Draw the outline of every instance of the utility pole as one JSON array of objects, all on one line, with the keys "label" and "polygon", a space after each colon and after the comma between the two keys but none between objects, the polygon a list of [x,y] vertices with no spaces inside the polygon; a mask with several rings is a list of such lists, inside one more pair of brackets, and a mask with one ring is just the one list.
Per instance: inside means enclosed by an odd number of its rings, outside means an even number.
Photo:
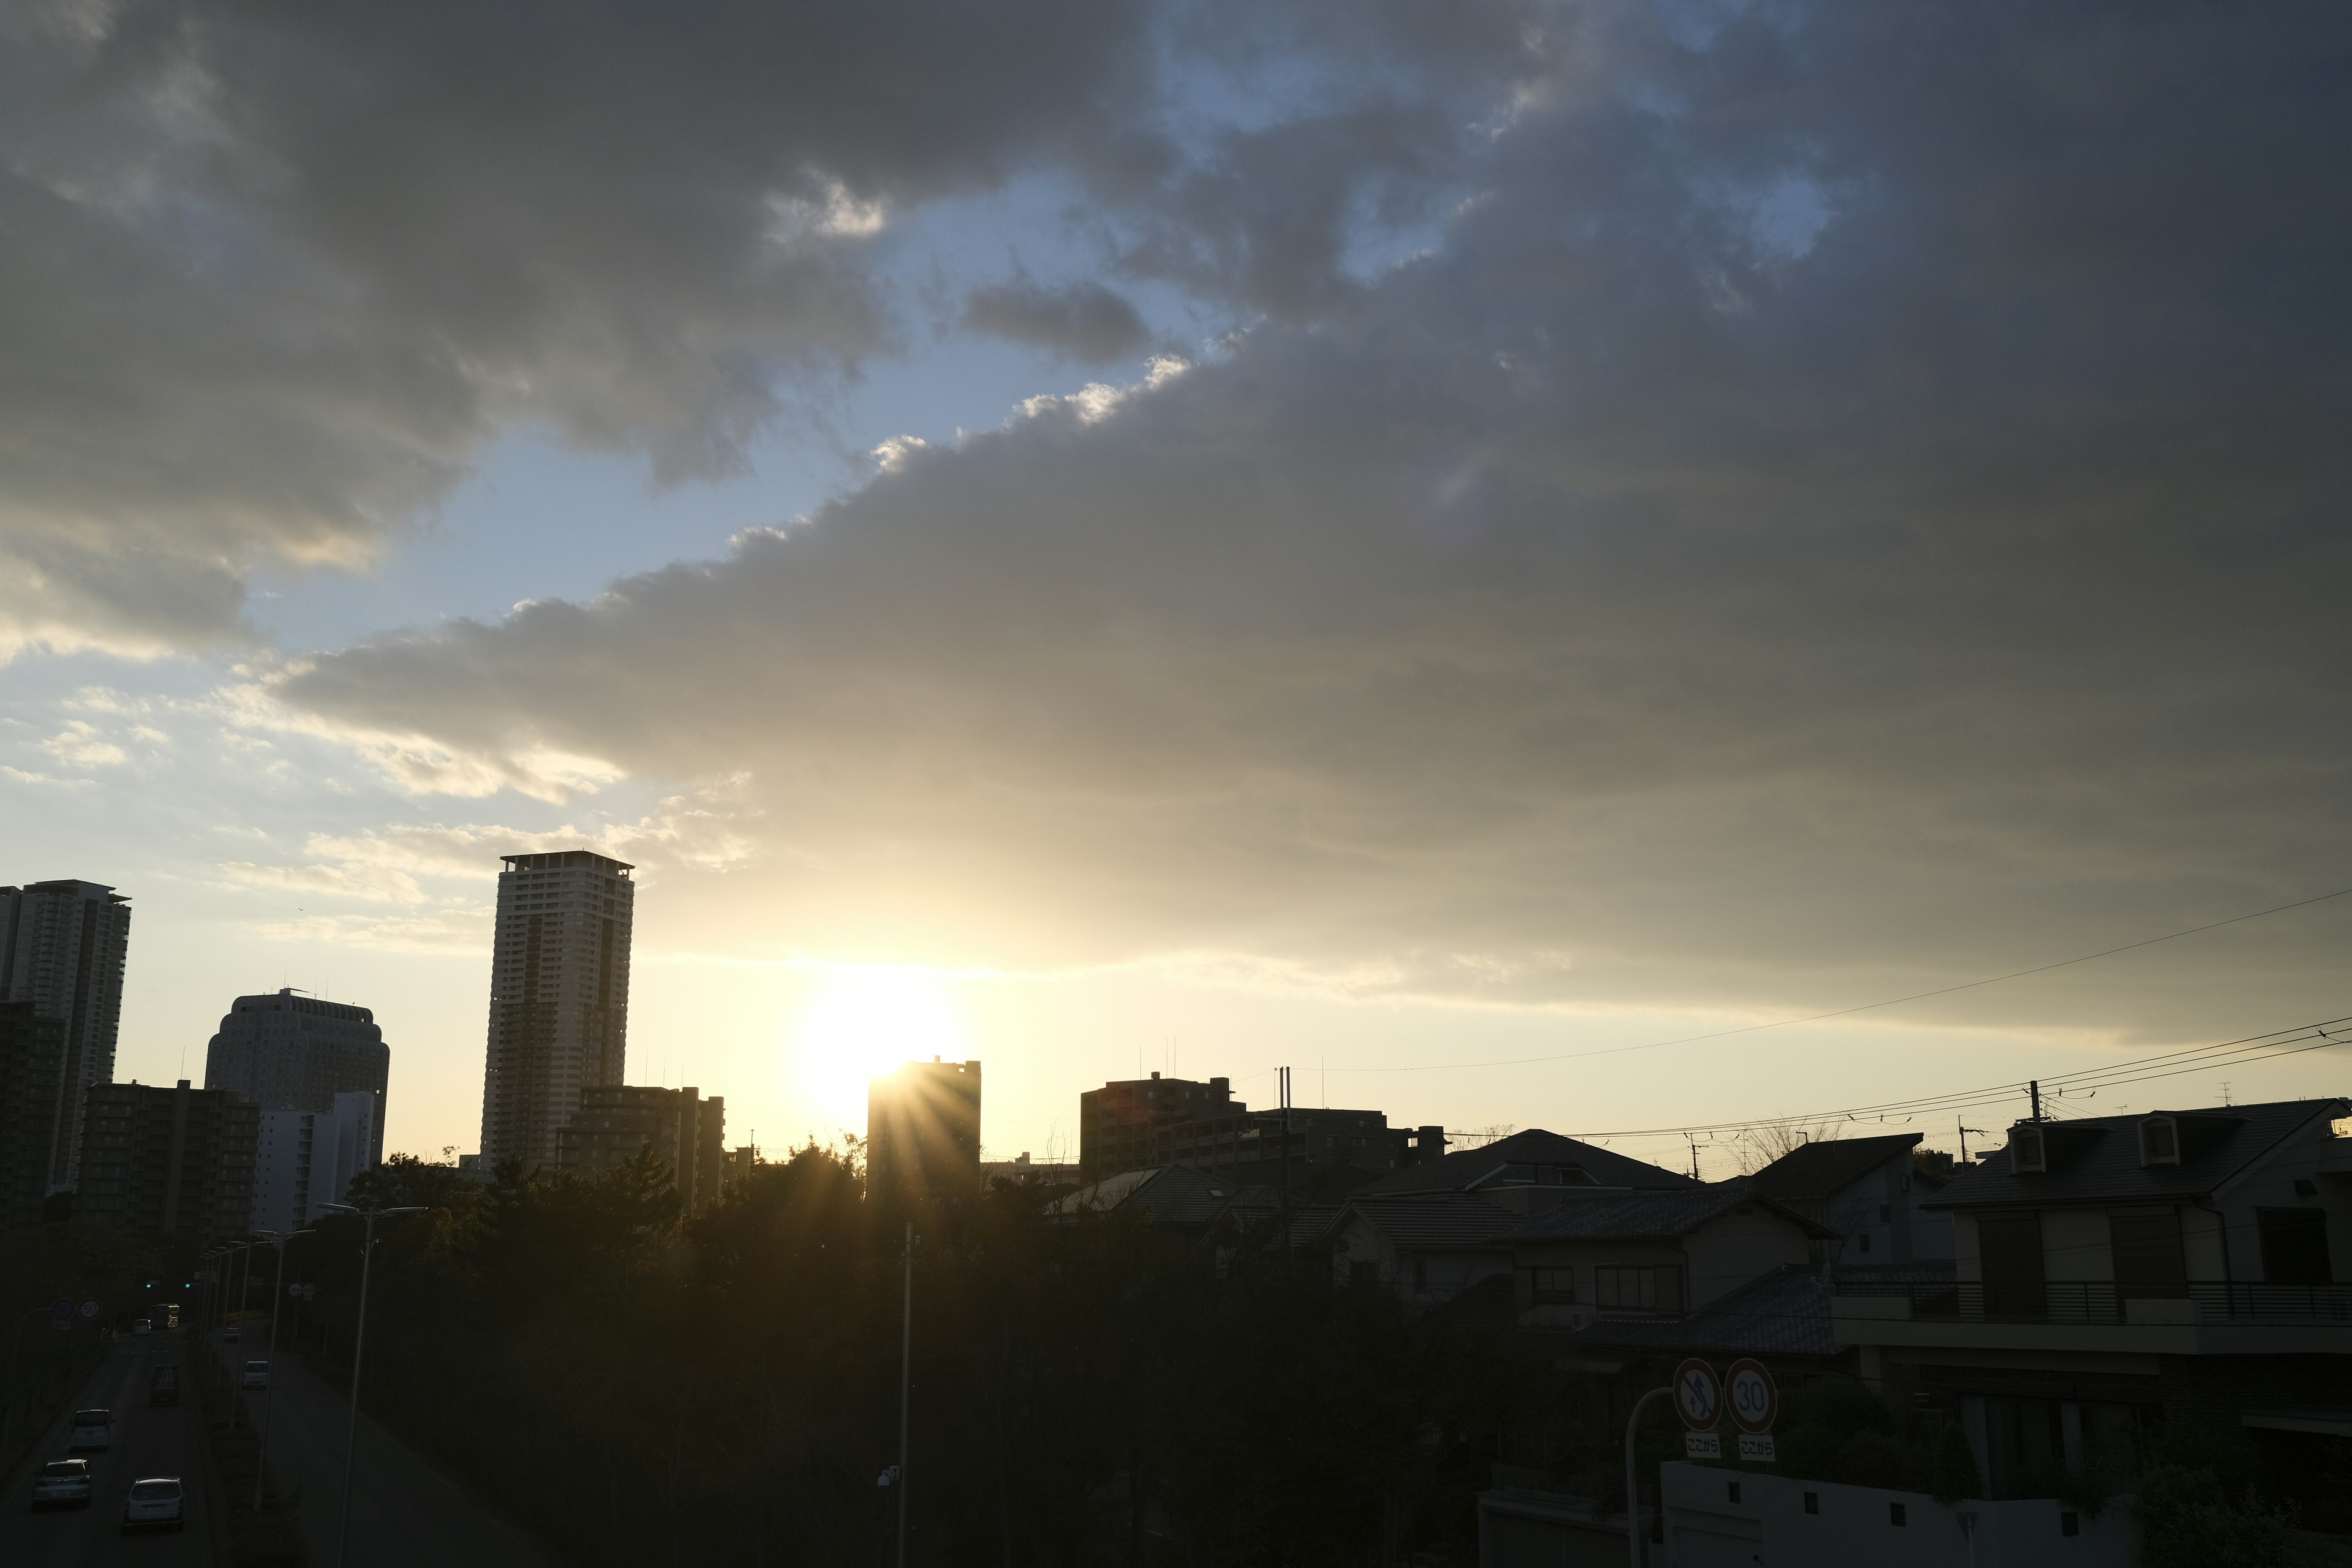
[{"label": "utility pole", "polygon": [[2030,1080],[2029,1086],[2032,1108],[2032,1120],[2038,1123],[2042,1120],[2042,1116],[2038,1080]]},{"label": "utility pole", "polygon": [[1282,1155],[1280,1197],[1280,1224],[1285,1271],[1288,1271],[1291,1262],[1290,1184],[1291,1121],[1291,1068],[1284,1066],[1279,1071],[1280,1106],[1282,1113]]},{"label": "utility pole", "polygon": [[422,1205],[377,1210],[362,1210],[344,1204],[327,1204],[323,1207],[363,1219],[362,1272],[355,1332],[343,1489],[336,1560],[337,1568],[344,1568],[347,1563],[365,1324],[372,1259],[373,1226],[378,1219],[425,1212]]},{"label": "utility pole", "polygon": [[277,1237],[278,1265],[267,1353],[268,1370],[264,1400],[265,1412],[257,1462],[253,1508],[257,1513],[262,1506],[267,1455],[274,1412],[275,1376],[274,1372],[275,1345],[278,1335],[279,1307],[285,1294],[284,1275],[287,1244],[308,1231]]},{"label": "utility pole", "polygon": [[911,1330],[912,1284],[912,1224],[908,1222],[904,1231],[904,1295],[902,1315],[902,1371],[900,1398],[901,1435],[898,1483],[897,1559],[898,1568],[906,1568],[908,1558],[908,1481],[910,1453]]}]

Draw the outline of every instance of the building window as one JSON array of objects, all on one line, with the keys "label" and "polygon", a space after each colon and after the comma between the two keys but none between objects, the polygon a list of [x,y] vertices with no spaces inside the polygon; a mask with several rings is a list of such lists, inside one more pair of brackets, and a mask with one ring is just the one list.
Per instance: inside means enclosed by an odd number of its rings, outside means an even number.
[{"label": "building window", "polygon": [[2169,1116],[2150,1116],[2140,1122],[2140,1162],[2143,1166],[2180,1163],[2177,1122]]},{"label": "building window", "polygon": [[1594,1268],[1596,1305],[1606,1311],[1677,1316],[1681,1310],[1681,1269],[1675,1266],[1604,1266]]},{"label": "building window", "polygon": [[1865,1229],[1859,1234],[1859,1251],[1864,1254],[1869,1254],[1872,1249],[1872,1239],[1871,1233]]},{"label": "building window", "polygon": [[1577,1300],[1574,1283],[1574,1270],[1569,1268],[1538,1268],[1529,1270],[1532,1279],[1532,1298],[1535,1304],[1541,1305],[1573,1304]]},{"label": "building window", "polygon": [[2108,1215],[2114,1276],[2118,1300],[2182,1298],[2188,1294],[2183,1241],[2178,1211],[2171,1207],[2118,1211]]},{"label": "building window", "polygon": [[1891,1222],[1891,1205],[1882,1204],[1879,1207],[1879,1218],[1882,1223]]},{"label": "building window", "polygon": [[2046,1152],[2042,1131],[2040,1127],[2030,1123],[2018,1123],[2011,1129],[2009,1146],[2012,1172],[2016,1173],[2033,1173],[2047,1172]]}]

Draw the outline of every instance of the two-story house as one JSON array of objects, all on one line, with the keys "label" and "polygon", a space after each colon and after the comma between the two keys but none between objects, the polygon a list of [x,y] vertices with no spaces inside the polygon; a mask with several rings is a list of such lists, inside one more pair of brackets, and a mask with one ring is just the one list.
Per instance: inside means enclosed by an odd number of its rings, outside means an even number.
[{"label": "two-story house", "polygon": [[1950,1214],[1926,1206],[1944,1184],[1918,1171],[1914,1153],[1922,1135],[1907,1134],[1815,1140],[1801,1145],[1754,1173],[1755,1191],[1793,1209],[1836,1233],[1823,1260],[1848,1265],[1871,1266],[1949,1258],[1955,1254]]},{"label": "two-story house", "polygon": [[1832,1311],[1839,1344],[1858,1349],[1862,1375],[1899,1397],[1951,1410],[1964,1424],[1995,1495],[2011,1495],[2060,1469],[2081,1469],[2117,1459],[2138,1422],[2182,1415],[2254,1433],[2289,1451],[2315,1437],[2352,1436],[2352,1285],[2336,1283],[2337,1258],[2352,1259],[2352,1142],[2333,1132],[2352,1104],[2326,1099],[2014,1125],[2005,1149],[1956,1175],[1926,1206],[1953,1216],[1956,1259],[1949,1281],[1839,1276]]}]

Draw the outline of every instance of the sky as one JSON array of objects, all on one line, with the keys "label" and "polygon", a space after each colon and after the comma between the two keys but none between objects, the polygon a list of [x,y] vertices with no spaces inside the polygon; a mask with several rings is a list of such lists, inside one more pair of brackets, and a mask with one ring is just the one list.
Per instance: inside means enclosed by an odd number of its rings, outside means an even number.
[{"label": "sky", "polygon": [[[1379,1108],[1397,1125],[1555,1128],[1714,1176],[1738,1167],[1738,1124],[1983,1088],[1964,1111],[1890,1120],[1943,1147],[2024,1113],[2016,1086],[2352,1014],[2352,729],[2342,600],[2347,567],[2352,22],[2336,7],[1665,0],[1066,0],[516,4],[27,0],[0,19],[0,880],[82,877],[134,900],[118,1077],[192,1078],[233,995],[289,985],[374,1008],[394,1052],[389,1144],[429,1155],[477,1147],[497,858],[584,846],[638,867],[629,1079],[725,1095],[730,1139],[770,1149],[862,1130],[864,1079],[907,1056],[982,1058],[989,1154],[1071,1155],[1080,1089],[1145,1071],[1234,1078],[1237,1098]],[[2058,1115],[2344,1092],[2332,1047],[2053,1098]]]}]

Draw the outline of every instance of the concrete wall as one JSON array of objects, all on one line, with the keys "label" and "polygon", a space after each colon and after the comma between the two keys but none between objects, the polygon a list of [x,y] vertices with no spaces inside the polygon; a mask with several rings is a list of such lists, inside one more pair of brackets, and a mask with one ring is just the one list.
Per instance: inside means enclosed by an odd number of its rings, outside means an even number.
[{"label": "concrete wall", "polygon": [[[2132,1568],[2137,1549],[2126,1499],[2112,1501],[2096,1518],[2069,1510],[2050,1499],[1966,1503],[1948,1510],[1923,1494],[1839,1485],[1672,1462],[1661,1467],[1666,1545],[1656,1562],[1676,1568],[1751,1568],[1755,1563],[1895,1564],[1912,1568]],[[1958,1517],[1975,1515],[1974,1554]],[[2077,1534],[2066,1535],[2064,1520],[2071,1512]],[[1898,1505],[1905,1522],[1892,1522]],[[1817,1511],[1805,1511],[1809,1493]]]}]

